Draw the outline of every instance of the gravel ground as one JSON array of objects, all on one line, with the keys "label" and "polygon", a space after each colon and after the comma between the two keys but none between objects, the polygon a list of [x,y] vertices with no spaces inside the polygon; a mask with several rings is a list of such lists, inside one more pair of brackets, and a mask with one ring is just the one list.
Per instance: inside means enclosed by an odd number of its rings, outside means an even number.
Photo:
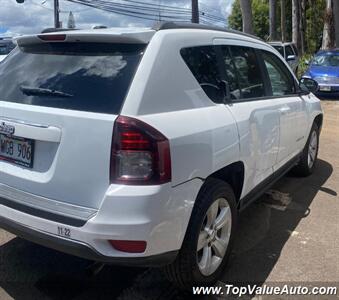
[{"label": "gravel ground", "polygon": [[[240,286],[246,283],[275,286],[284,284],[293,285],[339,286],[339,225],[338,221],[339,211],[339,101],[322,101],[325,114],[324,128],[322,132],[319,159],[315,174],[307,178],[298,178],[288,175],[279,181],[270,192],[254,204],[241,215],[239,229],[235,247],[228,267],[219,284],[231,283]],[[165,280],[159,271],[151,270],[105,266],[98,275],[92,276],[88,269],[90,262],[53,251],[25,241],[0,229],[0,299],[117,299],[121,300],[190,299],[190,295],[178,291]],[[244,296],[243,299],[272,299],[272,296],[256,297]],[[295,299],[296,297],[277,297],[274,299]],[[312,299],[329,299],[329,296],[318,297]],[[211,296],[200,299],[220,299]],[[225,299],[240,299],[237,297],[229,296]],[[310,295],[301,299],[311,299]]]}]

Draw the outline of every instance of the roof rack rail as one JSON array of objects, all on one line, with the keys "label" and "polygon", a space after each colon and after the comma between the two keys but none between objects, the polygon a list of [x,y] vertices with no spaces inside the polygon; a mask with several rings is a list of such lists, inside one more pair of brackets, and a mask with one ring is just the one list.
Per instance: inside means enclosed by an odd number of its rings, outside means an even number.
[{"label": "roof rack rail", "polygon": [[109,28],[105,25],[96,25],[91,28],[93,29],[105,29]]},{"label": "roof rack rail", "polygon": [[43,30],[42,29],[41,33],[48,33],[59,32],[70,31],[79,30],[77,29],[61,28],[47,28]]},{"label": "roof rack rail", "polygon": [[222,28],[223,27],[205,25],[193,23],[175,22],[168,22],[164,21],[162,22],[156,22],[152,28],[154,30],[158,31],[162,30],[175,29],[197,29],[208,30],[225,32],[229,33],[233,33],[253,38],[258,40],[263,41],[262,39],[256,36],[238,31],[237,30]]}]

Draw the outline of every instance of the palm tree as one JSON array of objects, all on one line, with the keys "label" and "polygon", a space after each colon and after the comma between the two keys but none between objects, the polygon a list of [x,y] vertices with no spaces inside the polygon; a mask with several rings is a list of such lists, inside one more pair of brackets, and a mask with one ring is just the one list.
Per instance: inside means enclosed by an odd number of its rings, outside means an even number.
[{"label": "palm tree", "polygon": [[292,41],[297,47],[299,51],[300,49],[300,9],[299,0],[292,0]]},{"label": "palm tree", "polygon": [[281,41],[284,43],[286,40],[286,11],[285,7],[286,3],[285,0],[281,0]]},{"label": "palm tree", "polygon": [[301,0],[299,3],[300,18],[299,22],[300,34],[300,42],[301,54],[303,54],[305,53],[306,45],[306,30],[307,26],[306,13],[306,0]]},{"label": "palm tree", "polygon": [[240,3],[242,14],[243,32],[250,34],[254,34],[253,27],[253,20],[252,13],[251,0],[240,0]]},{"label": "palm tree", "polygon": [[323,37],[321,50],[322,49],[328,49],[333,48],[335,44],[334,37],[334,28],[332,4],[332,0],[326,0],[326,5],[324,21]]},{"label": "palm tree", "polygon": [[336,47],[339,47],[339,1],[333,1],[333,13],[334,17],[335,33],[335,39]]},{"label": "palm tree", "polygon": [[271,41],[273,41],[277,40],[277,35],[276,16],[276,0],[269,0],[269,37]]}]

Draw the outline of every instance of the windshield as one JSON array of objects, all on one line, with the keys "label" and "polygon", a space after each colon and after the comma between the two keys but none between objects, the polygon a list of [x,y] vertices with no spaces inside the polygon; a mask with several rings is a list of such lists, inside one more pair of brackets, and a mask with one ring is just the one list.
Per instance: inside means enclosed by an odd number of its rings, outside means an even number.
[{"label": "windshield", "polygon": [[283,46],[273,46],[281,55],[282,56],[284,57],[284,51]]},{"label": "windshield", "polygon": [[0,101],[4,101],[58,108],[93,112],[118,114],[140,61],[145,45],[121,44],[81,43],[47,43],[23,47],[14,50],[0,66]]},{"label": "windshield", "polygon": [[317,55],[319,56],[315,56],[312,62],[312,65],[315,66],[334,67],[338,67],[339,65],[339,55]]}]

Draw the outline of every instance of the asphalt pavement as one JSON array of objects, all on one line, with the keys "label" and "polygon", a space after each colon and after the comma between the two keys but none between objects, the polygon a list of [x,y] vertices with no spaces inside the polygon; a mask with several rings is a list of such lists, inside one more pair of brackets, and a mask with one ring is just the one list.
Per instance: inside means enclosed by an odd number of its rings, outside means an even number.
[{"label": "asphalt pavement", "polygon": [[[284,284],[295,285],[339,286],[339,150],[339,101],[321,101],[325,113],[324,124],[320,144],[319,160],[314,174],[307,178],[298,178],[290,174],[281,179],[266,195],[241,214],[238,234],[230,262],[219,284],[231,283],[240,287],[248,283],[262,285],[280,285]],[[165,280],[161,272],[157,270],[105,266],[98,274],[94,275],[90,268],[91,262],[51,250],[31,243],[16,237],[0,229],[0,299],[59,299],[117,299],[121,300],[190,299],[192,295],[179,291]],[[254,299],[271,299],[270,295]],[[209,296],[202,299],[218,299]],[[243,299],[253,299],[251,295]],[[226,299],[239,299],[236,297],[230,297]],[[311,299],[327,299],[317,297]],[[276,299],[293,299],[295,298],[281,298]]]}]

